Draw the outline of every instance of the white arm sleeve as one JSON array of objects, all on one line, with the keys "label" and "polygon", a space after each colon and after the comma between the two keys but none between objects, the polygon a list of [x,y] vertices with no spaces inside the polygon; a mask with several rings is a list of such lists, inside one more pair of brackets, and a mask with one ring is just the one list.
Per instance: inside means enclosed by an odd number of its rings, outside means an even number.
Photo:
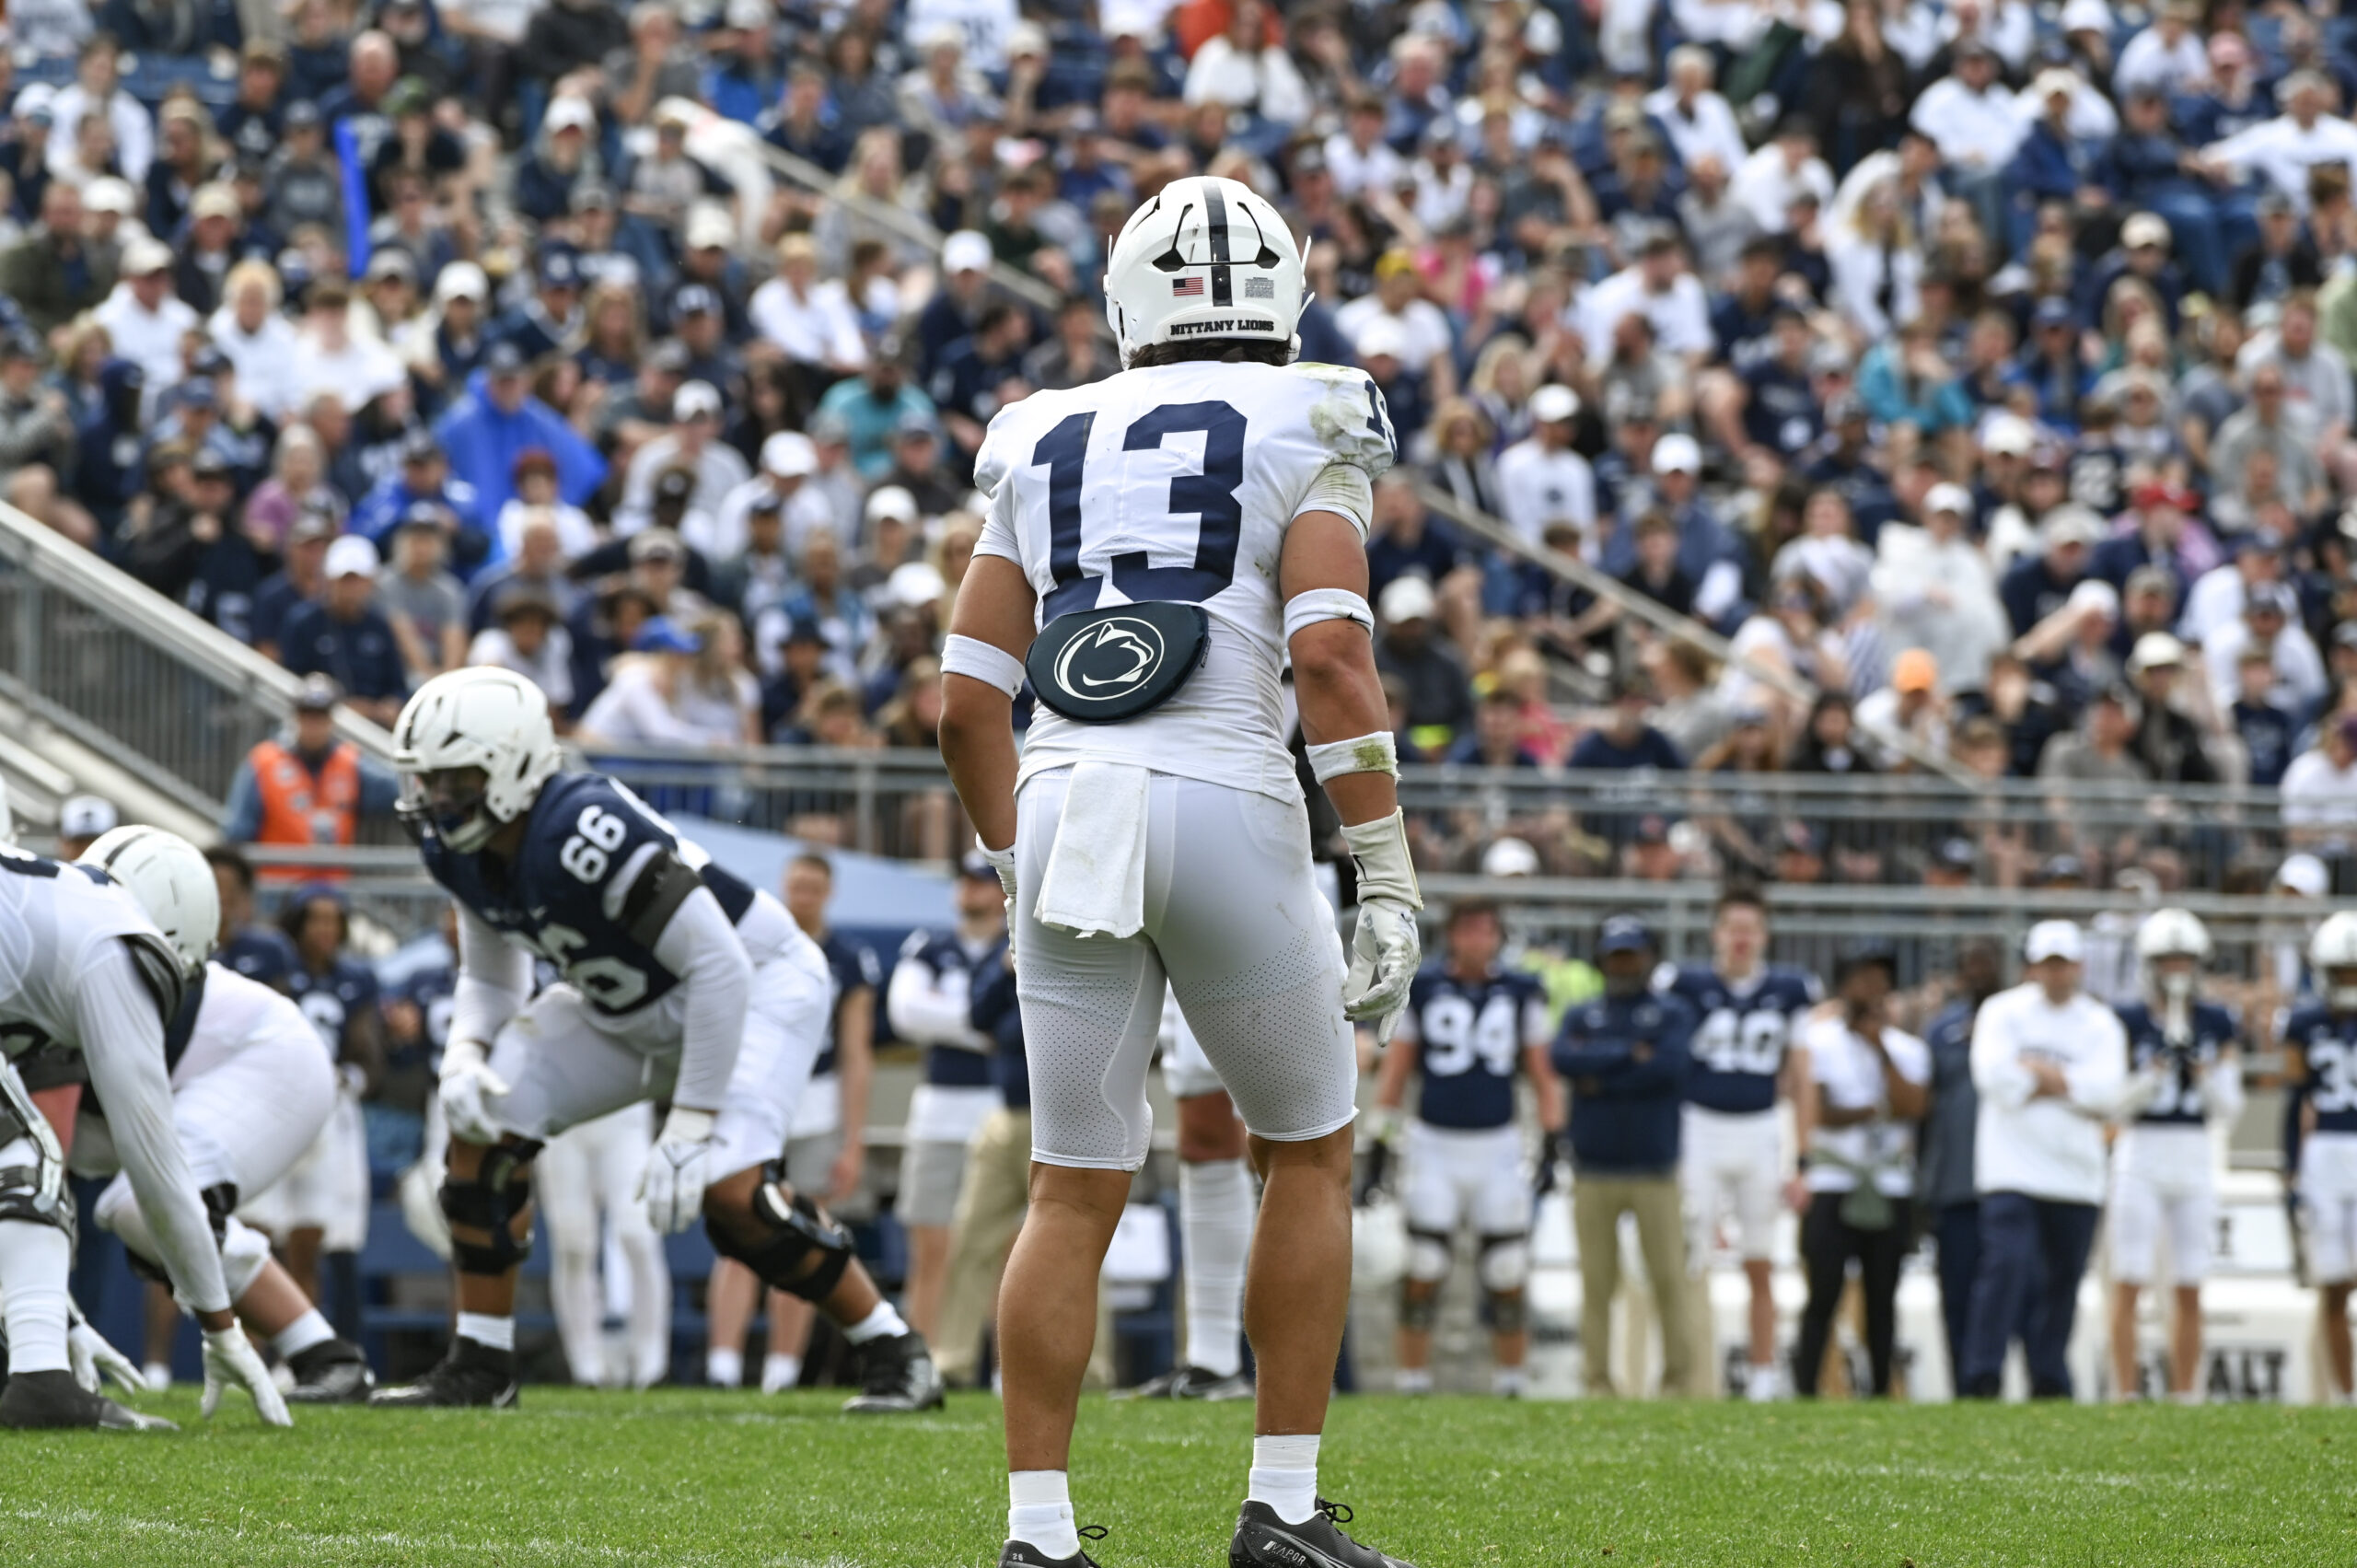
[{"label": "white arm sleeve", "polygon": [[528,998],[532,981],[531,958],[471,911],[461,907],[458,912],[459,974],[454,987],[449,1039],[479,1041],[487,1047]]},{"label": "white arm sleeve", "polygon": [[2203,1082],[2203,1098],[2210,1115],[2231,1127],[2238,1120],[2246,1102],[2239,1052],[2226,1052],[2211,1067]]},{"label": "white arm sleeve", "polygon": [[709,889],[699,887],[679,905],[654,946],[655,958],[679,978],[687,993],[680,1062],[672,1098],[676,1104],[715,1111],[723,1103],[745,1030],[753,968],[742,939]]},{"label": "white arm sleeve", "polygon": [[897,1036],[920,1043],[981,1051],[988,1048],[970,1025],[970,978],[963,970],[940,975],[928,964],[905,957],[894,969],[887,993],[887,1015]]},{"label": "white arm sleeve", "polygon": [[210,1223],[173,1123],[171,1090],[164,1059],[164,1026],[157,1004],[122,941],[97,943],[76,982],[75,1012],[82,1050],[123,1169],[179,1296],[192,1310],[212,1313],[231,1306]]}]

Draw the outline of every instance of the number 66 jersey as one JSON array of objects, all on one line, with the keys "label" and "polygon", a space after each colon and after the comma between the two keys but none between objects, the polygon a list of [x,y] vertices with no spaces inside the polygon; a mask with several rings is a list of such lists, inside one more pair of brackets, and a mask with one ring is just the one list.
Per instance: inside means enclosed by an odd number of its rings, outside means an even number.
[{"label": "number 66 jersey", "polygon": [[1195,362],[1125,371],[1100,382],[1031,396],[1000,411],[977,458],[976,485],[993,499],[977,551],[1019,565],[1037,593],[1039,627],[1074,611],[1155,600],[1201,604],[1210,621],[1203,664],[1167,703],[1127,722],[1089,726],[1039,708],[1024,746],[1020,778],[1085,761],[1116,761],[1296,801],[1301,794],[1285,744],[1280,677],[1286,656],[1279,567],[1286,533],[1321,471],[1337,461],[1379,477],[1395,459],[1394,438],[1379,389],[1361,371],[1330,366]]}]

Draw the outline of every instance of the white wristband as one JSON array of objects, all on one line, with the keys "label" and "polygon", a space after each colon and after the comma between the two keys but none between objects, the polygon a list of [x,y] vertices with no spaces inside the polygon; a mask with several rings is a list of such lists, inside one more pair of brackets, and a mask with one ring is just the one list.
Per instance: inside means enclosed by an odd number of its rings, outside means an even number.
[{"label": "white wristband", "polygon": [[1023,661],[999,647],[980,639],[951,633],[945,640],[939,666],[944,675],[958,674],[997,688],[1012,699],[1018,694],[1027,678]]},{"label": "white wristband", "polygon": [[1284,611],[1283,633],[1286,642],[1306,627],[1325,621],[1349,621],[1358,623],[1372,636],[1374,630],[1374,613],[1366,598],[1345,588],[1308,589],[1287,601]]},{"label": "white wristband", "polygon": [[1380,772],[1398,777],[1396,738],[1387,730],[1351,739],[1306,747],[1306,752],[1314,776],[1321,785],[1341,775],[1357,772]]}]

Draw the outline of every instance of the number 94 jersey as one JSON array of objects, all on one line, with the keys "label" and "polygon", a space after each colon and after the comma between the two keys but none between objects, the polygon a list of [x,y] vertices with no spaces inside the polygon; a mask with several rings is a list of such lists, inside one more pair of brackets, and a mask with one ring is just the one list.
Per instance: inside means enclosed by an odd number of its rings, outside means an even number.
[{"label": "number 94 jersey", "polygon": [[[560,773],[547,782],[528,813],[524,842],[513,863],[448,850],[428,832],[422,854],[429,873],[463,905],[509,939],[552,963],[598,1016],[610,1020],[652,1006],[673,991],[679,979],[656,958],[653,947],[679,899],[655,872],[669,854],[696,872],[740,933],[756,901],[755,889],[718,867],[625,788],[600,774]],[[755,961],[769,956],[748,944]]]},{"label": "number 94 jersey", "polygon": [[1415,1051],[1422,1081],[1416,1117],[1425,1124],[1450,1129],[1484,1130],[1512,1123],[1515,1112],[1514,1079],[1527,1047],[1547,1045],[1551,1033],[1542,988],[1537,976],[1516,971],[1497,972],[1470,981],[1450,974],[1442,963],[1434,962],[1418,972],[1398,1026],[1395,1046]]},{"label": "number 94 jersey", "polygon": [[1814,975],[1792,966],[1770,965],[1746,983],[1730,982],[1708,964],[1663,964],[1654,976],[1654,990],[1683,996],[1693,1007],[1701,1022],[1692,1039],[1688,1103],[1727,1115],[1771,1111],[1787,1045],[1803,1016],[1822,999],[1822,989]]},{"label": "number 94 jersey", "polygon": [[1118,761],[1294,800],[1301,796],[1283,730],[1280,676],[1286,657],[1278,571],[1286,532],[1320,471],[1338,460],[1377,477],[1394,461],[1394,437],[1380,390],[1361,371],[1330,366],[1191,363],[1132,370],[1077,389],[1037,393],[999,412],[977,459],[976,483],[993,501],[976,552],[1016,563],[1037,592],[1039,627],[1072,611],[1151,600],[1200,603],[1211,619],[1204,663],[1167,703],[1125,723],[1085,726],[1040,707],[1026,739],[1020,776],[1087,760]]}]

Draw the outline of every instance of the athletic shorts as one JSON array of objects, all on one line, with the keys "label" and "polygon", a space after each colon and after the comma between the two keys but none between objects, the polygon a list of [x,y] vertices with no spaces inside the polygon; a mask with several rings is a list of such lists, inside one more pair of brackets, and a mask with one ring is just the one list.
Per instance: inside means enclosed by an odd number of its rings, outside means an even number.
[{"label": "athletic shorts", "polygon": [[1225,1087],[1174,999],[1166,1000],[1160,1026],[1161,1068],[1167,1092],[1175,1101],[1224,1092]]},{"label": "athletic shorts", "polygon": [[966,1166],[968,1144],[962,1142],[929,1138],[905,1144],[893,1211],[903,1225],[948,1226],[953,1219]]},{"label": "athletic shorts", "polygon": [[1408,1124],[1400,1193],[1404,1218],[1410,1230],[1453,1237],[1467,1224],[1479,1235],[1492,1237],[1523,1234],[1528,1230],[1533,1199],[1523,1168],[1523,1140],[1518,1127],[1512,1123],[1487,1129],[1441,1128],[1417,1121]]},{"label": "athletic shorts", "polygon": [[2206,1277],[2212,1263],[2216,1209],[2208,1133],[2200,1127],[2138,1127],[2126,1130],[2119,1143],[2107,1219],[2111,1272],[2115,1282],[2143,1285],[2154,1283],[2160,1241],[2166,1237],[2172,1284],[2197,1284]]},{"label": "athletic shorts", "polygon": [[282,1240],[292,1232],[312,1228],[323,1232],[322,1249],[331,1252],[357,1252],[366,1242],[371,1192],[365,1125],[357,1098],[339,1088],[324,1127],[281,1179],[242,1202],[238,1214],[247,1223]]},{"label": "athletic shorts", "polygon": [[[510,1088],[486,1104],[503,1131],[543,1141],[575,1125],[669,1093],[678,1071],[677,1052],[652,1056],[613,1039],[573,986],[559,983],[541,993],[498,1033],[489,1065]],[[761,962],[754,970],[743,1040],[716,1121],[707,1168],[714,1181],[780,1157],[794,1111],[825,1038],[833,995],[832,981],[814,945],[799,944],[790,953]]]},{"label": "athletic shorts", "polygon": [[1351,1124],[1357,1074],[1353,1032],[1341,1009],[1343,962],[1331,907],[1317,891],[1306,814],[1301,804],[1196,780],[1155,773],[1148,791],[1143,931],[1131,938],[1079,938],[1043,926],[1033,913],[1072,776],[1061,768],[1030,778],[1018,796],[1016,973],[1031,1079],[1034,1159],[1074,1167],[1136,1170],[1147,1156],[1152,1122],[1145,1089],[1167,984],[1250,1132],[1275,1141],[1311,1141]]},{"label": "athletic shorts", "polygon": [[2319,1283],[2338,1283],[2357,1281],[2357,1134],[2325,1132],[2313,1135],[2302,1144],[2299,1174],[2299,1192],[2308,1228],[2308,1255],[2312,1277]]},{"label": "athletic shorts", "polygon": [[1781,1208],[1783,1176],[1778,1116],[1774,1109],[1751,1113],[1724,1113],[1689,1104],[1683,1108],[1680,1178],[1693,1235],[1694,1259],[1706,1260],[1721,1222],[1732,1215],[1740,1232],[1741,1257],[1747,1261],[1771,1258]]}]

